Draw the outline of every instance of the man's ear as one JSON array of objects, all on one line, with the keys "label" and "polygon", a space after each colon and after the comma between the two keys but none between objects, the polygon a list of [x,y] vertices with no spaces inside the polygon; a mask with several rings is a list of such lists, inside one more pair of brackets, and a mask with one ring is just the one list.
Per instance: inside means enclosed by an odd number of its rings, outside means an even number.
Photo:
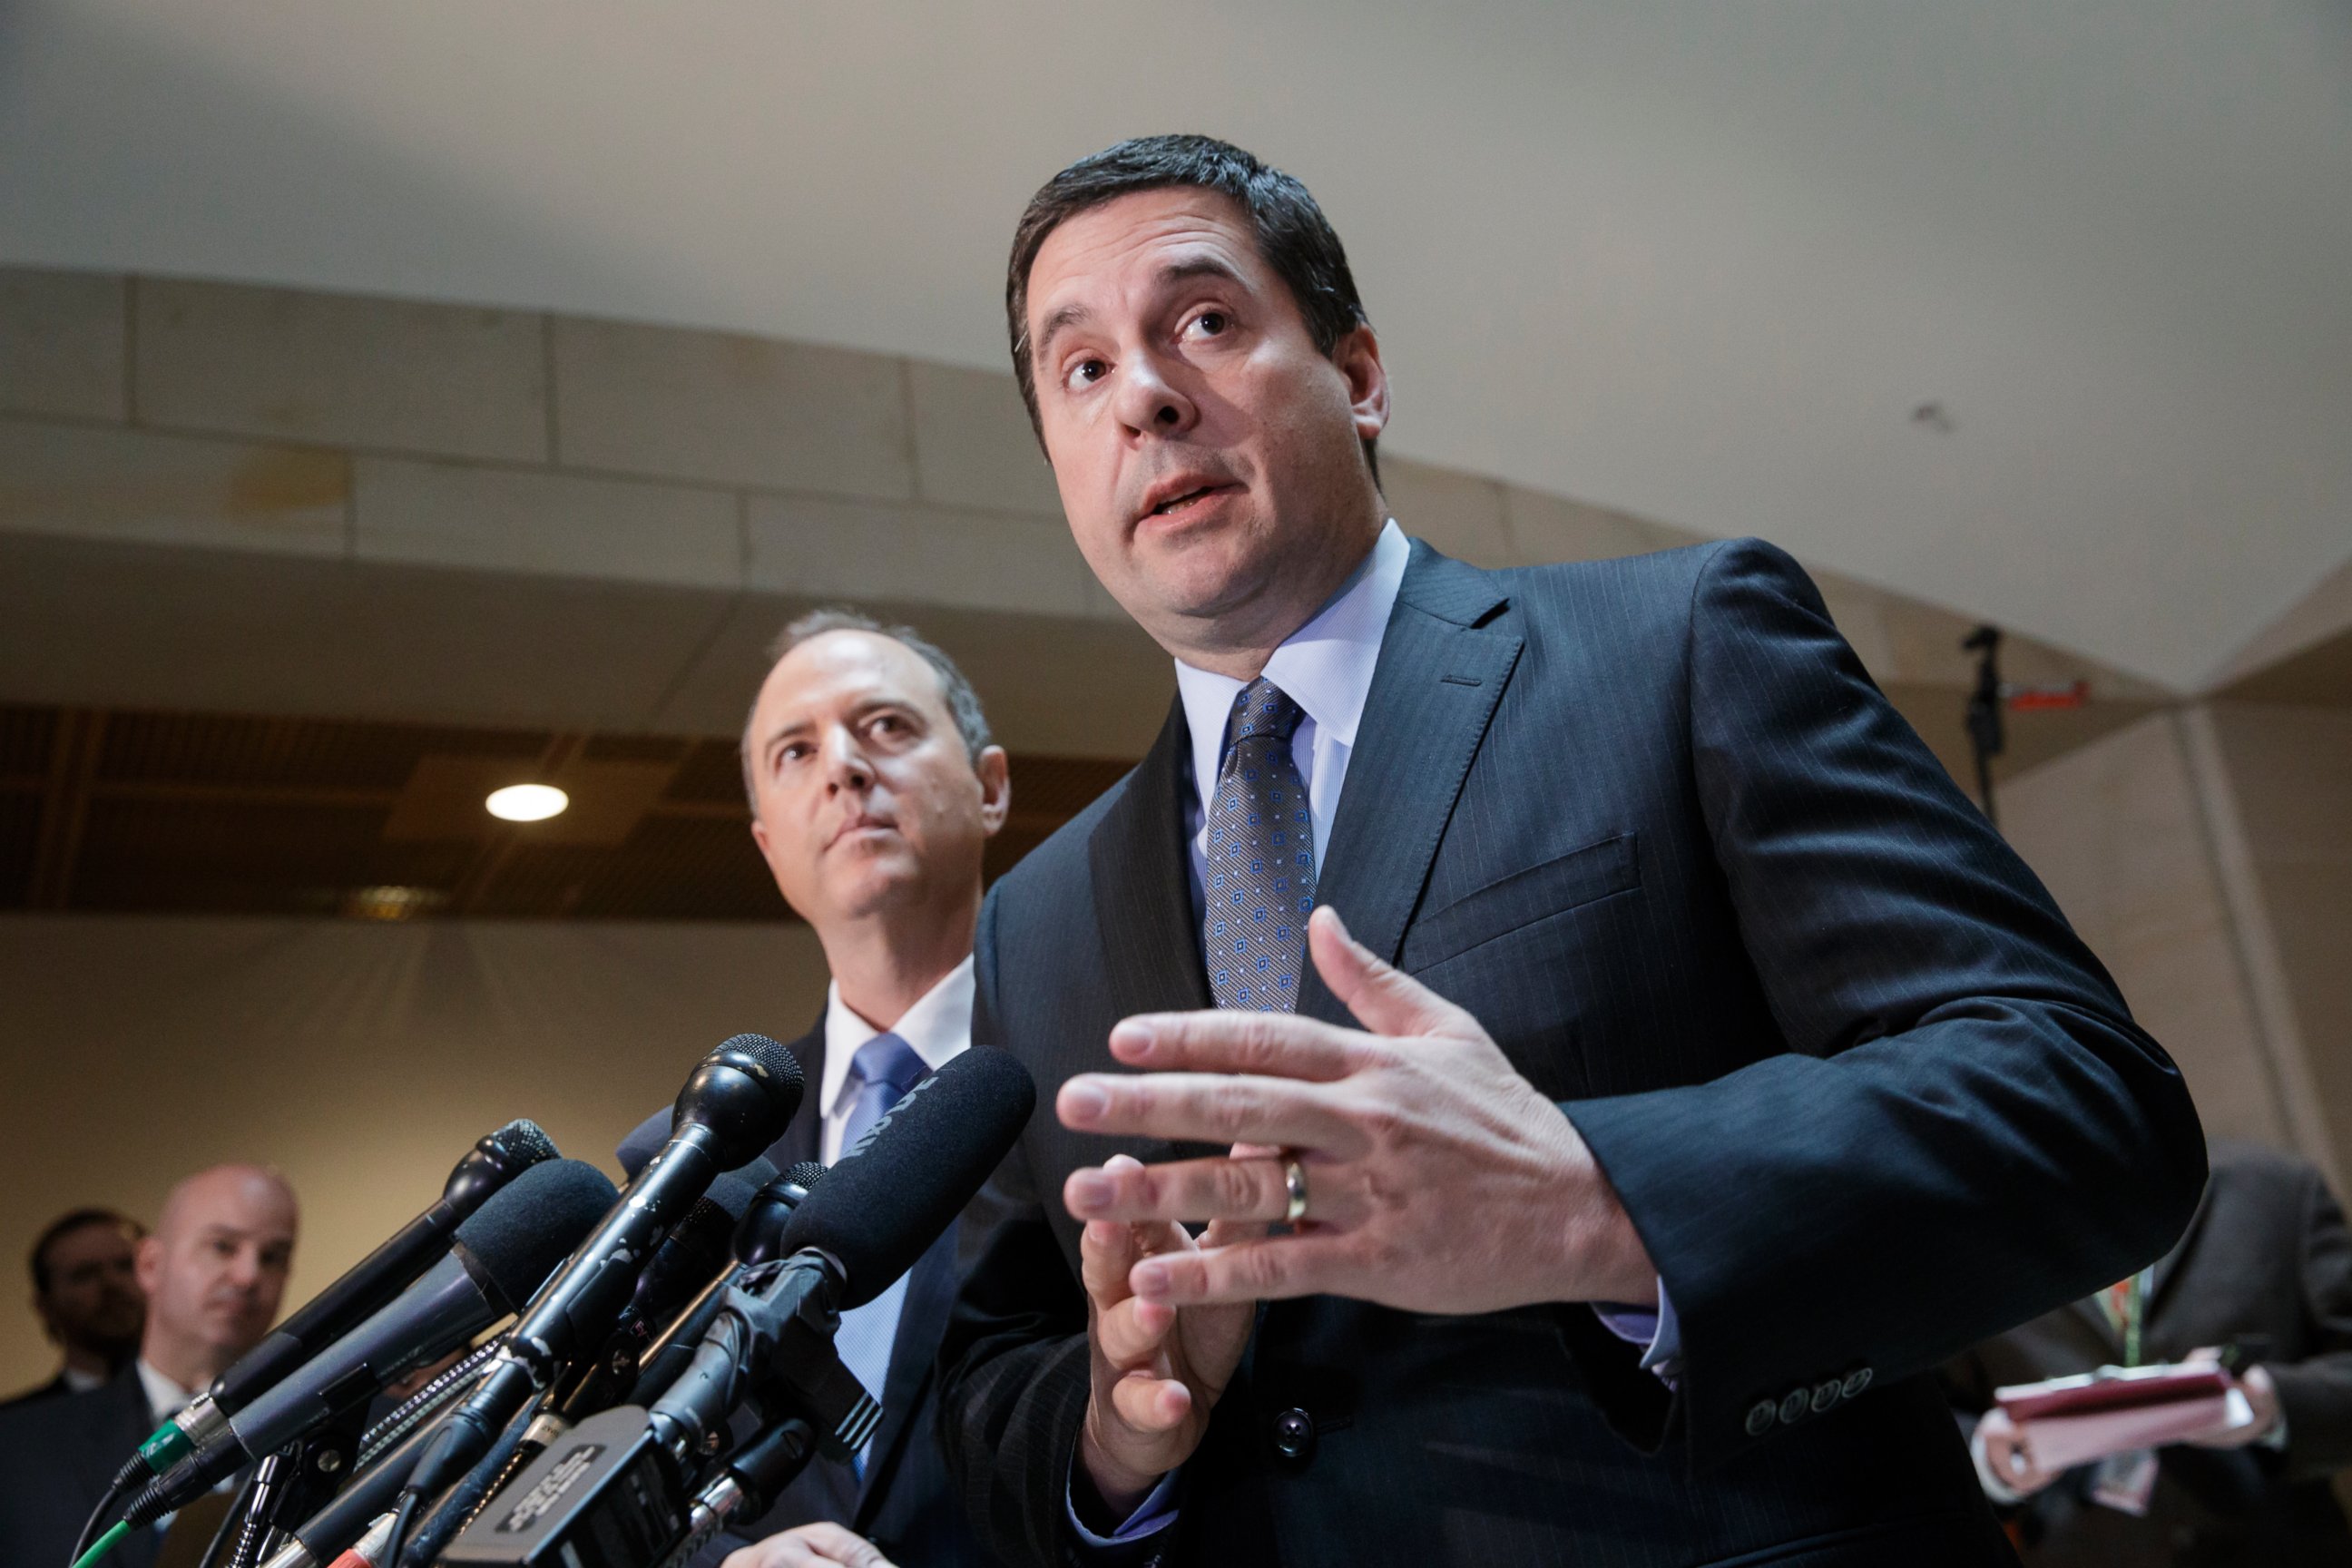
[{"label": "man's ear", "polygon": [[160,1235],[152,1234],[143,1237],[137,1243],[134,1254],[134,1272],[142,1292],[151,1300],[157,1294],[161,1282],[163,1258],[163,1244]]},{"label": "man's ear", "polygon": [[992,837],[999,832],[1009,816],[1011,797],[1008,755],[1003,747],[992,745],[984,749],[974,762],[974,771],[982,789],[982,819],[984,836]]},{"label": "man's ear", "polygon": [[1359,324],[1334,345],[1331,359],[1345,378],[1354,426],[1360,440],[1375,440],[1384,430],[1390,416],[1390,388],[1376,333],[1369,324]]}]

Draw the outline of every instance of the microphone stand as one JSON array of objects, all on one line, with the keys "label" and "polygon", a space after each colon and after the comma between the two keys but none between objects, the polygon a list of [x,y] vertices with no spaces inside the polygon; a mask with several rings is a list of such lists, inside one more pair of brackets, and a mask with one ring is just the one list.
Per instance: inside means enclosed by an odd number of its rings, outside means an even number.
[{"label": "microphone stand", "polygon": [[1963,649],[1979,654],[1977,679],[1966,709],[1965,724],[1973,752],[1980,804],[1989,823],[1999,828],[1991,771],[1992,759],[2006,750],[2003,717],[2003,688],[1997,663],[2002,632],[1990,623],[1978,626],[1961,644]]},{"label": "microphone stand", "polygon": [[329,1501],[344,1479],[354,1472],[365,1427],[366,1404],[352,1404],[325,1426],[261,1458],[239,1497],[243,1507],[233,1510],[222,1528],[223,1535],[235,1529],[234,1546],[224,1568],[255,1568],[280,1541],[282,1522],[301,1521]]}]

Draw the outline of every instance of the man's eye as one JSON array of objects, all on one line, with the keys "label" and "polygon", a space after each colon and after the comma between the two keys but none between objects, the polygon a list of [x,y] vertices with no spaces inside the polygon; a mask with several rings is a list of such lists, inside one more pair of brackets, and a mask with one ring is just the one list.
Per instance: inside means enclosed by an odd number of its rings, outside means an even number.
[{"label": "man's eye", "polygon": [[1065,374],[1065,384],[1073,390],[1097,383],[1108,372],[1108,363],[1098,358],[1088,358],[1074,363]]},{"label": "man's eye", "polygon": [[1222,310],[1212,310],[1203,311],[1192,320],[1191,328],[1202,334],[1213,337],[1223,334],[1231,326],[1230,317]]}]

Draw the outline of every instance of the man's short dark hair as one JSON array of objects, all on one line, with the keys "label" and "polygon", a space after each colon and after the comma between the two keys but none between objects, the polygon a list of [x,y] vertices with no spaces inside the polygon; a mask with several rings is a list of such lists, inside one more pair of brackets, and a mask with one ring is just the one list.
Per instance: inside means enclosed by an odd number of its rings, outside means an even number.
[{"label": "man's short dark hair", "polygon": [[[1029,278],[1040,248],[1055,228],[1073,217],[1129,194],[1175,187],[1194,187],[1224,195],[1248,213],[1260,255],[1286,285],[1319,352],[1329,357],[1348,332],[1369,323],[1339,238],[1305,184],[1239,147],[1205,135],[1175,134],[1130,139],[1073,163],[1050,179],[1031,199],[1016,228],[1007,273],[1006,304],[1012,354],[1019,386],[1041,447],[1045,440],[1025,320]],[[1378,474],[1374,437],[1360,442],[1376,484]]]},{"label": "man's short dark hair", "polygon": [[121,1229],[134,1242],[144,1236],[144,1228],[137,1221],[109,1208],[92,1206],[74,1209],[52,1221],[37,1237],[29,1252],[29,1268],[36,1294],[46,1298],[49,1293],[53,1278],[47,1254],[54,1244],[73,1232],[89,1226],[103,1225]]},{"label": "man's short dark hair", "polygon": [[[994,742],[977,692],[954,661],[940,648],[905,625],[887,624],[867,614],[847,607],[829,607],[809,612],[788,624],[769,647],[767,668],[772,672],[777,663],[803,644],[832,632],[858,631],[895,640],[922,658],[937,675],[953,723],[971,761],[976,765],[981,753]],[[739,744],[747,798],[756,814],[754,740],[751,730],[758,702],[756,693]]]}]

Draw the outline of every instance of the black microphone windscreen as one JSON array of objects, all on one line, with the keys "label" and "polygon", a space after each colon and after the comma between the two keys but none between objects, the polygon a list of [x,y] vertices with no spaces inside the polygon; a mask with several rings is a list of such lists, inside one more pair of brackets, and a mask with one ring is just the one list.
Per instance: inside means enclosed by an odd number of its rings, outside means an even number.
[{"label": "black microphone windscreen", "polygon": [[535,1122],[527,1119],[517,1119],[488,1134],[482,1142],[491,1146],[512,1166],[522,1168],[560,1158],[560,1152],[551,1137]]},{"label": "black microphone windscreen", "polygon": [[913,1088],[828,1170],[785,1221],[778,1252],[783,1255],[814,1246],[840,1259],[848,1281],[843,1309],[869,1302],[906,1271],[950,1225],[1017,1141],[1035,1104],[1035,1089],[1028,1072],[1009,1053],[977,1046],[960,1054]]},{"label": "black microphone windscreen", "polygon": [[747,1033],[730,1037],[702,1058],[681,1089],[673,1107],[672,1138],[679,1138],[689,1122],[699,1127],[707,1151],[723,1165],[743,1164],[782,1135],[803,1098],[804,1079],[799,1061],[788,1047],[764,1036]]},{"label": "black microphone windscreen", "polygon": [[560,1159],[535,1163],[494,1194],[457,1229],[453,1245],[465,1250],[469,1273],[497,1305],[510,1312],[525,1302],[590,1234],[619,1198],[610,1178],[584,1161]]}]

